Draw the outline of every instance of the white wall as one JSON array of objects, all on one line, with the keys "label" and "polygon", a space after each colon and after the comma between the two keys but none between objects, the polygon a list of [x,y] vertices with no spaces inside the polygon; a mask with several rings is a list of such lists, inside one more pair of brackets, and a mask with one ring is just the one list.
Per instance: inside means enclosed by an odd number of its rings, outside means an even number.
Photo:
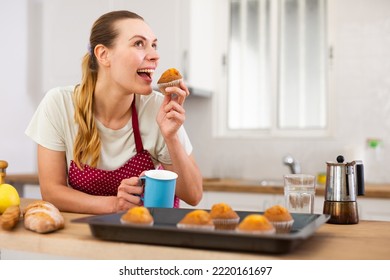
[{"label": "white wall", "polygon": [[34,98],[29,84],[28,61],[27,53],[28,49],[27,16],[27,0],[17,0],[13,1],[2,1],[0,11],[0,32],[1,36],[0,43],[1,64],[0,71],[0,114],[1,118],[0,131],[0,159],[8,161],[9,165],[8,172],[12,173],[21,172],[31,172],[35,170],[35,151],[33,143],[24,135],[24,131],[35,108],[33,100]]},{"label": "white wall", "polygon": [[[195,148],[194,152],[204,176],[209,177],[233,177],[254,179],[269,178],[279,178],[289,170],[282,164],[282,157],[288,152],[301,161],[303,172],[315,174],[326,169],[325,161],[333,161],[338,154],[343,154],[350,160],[359,158],[367,137],[381,137],[387,149],[385,156],[389,158],[390,136],[390,0],[331,0],[331,38],[334,48],[334,57],[331,74],[332,114],[332,137],[325,139],[215,139],[212,134],[212,98],[191,97],[186,103],[187,118],[186,127]],[[152,27],[160,40],[160,52],[166,55],[161,59],[160,70],[173,66],[181,67],[176,55],[184,42],[171,35],[181,31],[180,16],[178,0],[169,0],[172,8],[169,13],[149,7],[161,1],[145,1],[41,0],[9,0],[1,2],[0,17],[2,40],[0,50],[5,62],[0,69],[0,103],[3,120],[0,141],[0,158],[10,162],[9,173],[29,172],[36,169],[34,144],[23,134],[28,121],[45,91],[54,86],[78,83],[81,58],[85,52],[91,25],[100,14],[111,9],[127,8],[140,13]],[[390,175],[385,164],[383,170],[388,174],[385,180],[390,182]],[[167,31],[167,25],[174,28]],[[206,60],[206,66],[211,67]],[[64,29],[64,33],[57,32]]]}]

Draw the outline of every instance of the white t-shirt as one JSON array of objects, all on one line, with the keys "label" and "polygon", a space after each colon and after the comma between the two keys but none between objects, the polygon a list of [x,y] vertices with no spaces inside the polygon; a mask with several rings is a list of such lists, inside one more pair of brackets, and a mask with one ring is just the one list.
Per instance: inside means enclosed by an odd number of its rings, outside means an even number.
[{"label": "white t-shirt", "polygon": [[[67,160],[68,170],[73,156],[73,146],[77,133],[78,127],[74,120],[74,108],[72,97],[74,86],[68,86],[55,88],[47,92],[37,109],[29,125],[26,130],[26,134],[37,143],[46,148],[57,151],[65,151]],[[156,119],[157,114],[164,97],[161,93],[154,91],[149,95],[136,95],[136,106],[138,117],[140,132],[144,149],[148,151],[151,155],[155,165],[159,163],[171,164],[171,159],[163,137],[160,132]],[[105,170],[114,170],[118,168],[136,154],[135,142],[131,119],[122,129],[114,130],[106,127],[95,118],[101,141],[101,155],[100,162],[97,168]],[[182,125],[178,132],[179,139],[188,155],[192,152],[192,146],[187,134]]]}]

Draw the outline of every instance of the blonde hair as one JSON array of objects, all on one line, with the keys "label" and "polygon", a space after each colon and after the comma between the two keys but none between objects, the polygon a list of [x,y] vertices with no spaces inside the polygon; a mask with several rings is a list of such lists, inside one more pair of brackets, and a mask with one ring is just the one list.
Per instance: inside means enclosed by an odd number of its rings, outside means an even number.
[{"label": "blonde hair", "polygon": [[99,43],[109,48],[113,46],[115,40],[118,35],[118,30],[116,30],[114,25],[118,20],[127,19],[138,19],[143,20],[142,17],[132,12],[131,11],[115,11],[107,13],[98,18],[93,25],[91,31],[88,53],[84,55],[82,62],[82,76],[81,83],[74,89],[73,99],[75,110],[74,118],[78,128],[73,150],[73,159],[79,168],[82,168],[82,165],[89,163],[90,166],[95,167],[99,164],[101,147],[100,137],[94,119],[94,92],[97,80],[98,68],[98,64],[94,52],[95,48]]}]

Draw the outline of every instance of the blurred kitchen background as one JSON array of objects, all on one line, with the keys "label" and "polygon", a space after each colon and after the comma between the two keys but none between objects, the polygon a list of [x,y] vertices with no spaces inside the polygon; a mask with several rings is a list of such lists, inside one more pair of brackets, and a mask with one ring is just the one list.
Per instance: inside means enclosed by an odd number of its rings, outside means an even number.
[{"label": "blurred kitchen background", "polygon": [[[282,179],[283,174],[290,173],[289,167],[282,162],[287,154],[299,161],[302,173],[316,174],[326,171],[326,161],[335,161],[338,154],[344,155],[347,161],[363,159],[368,168],[378,166],[373,173],[367,174],[367,180],[374,182],[390,182],[390,174],[387,161],[390,157],[390,0],[340,0],[316,1],[288,0],[284,1],[176,0],[97,0],[0,0],[0,24],[2,65],[0,69],[0,107],[1,117],[0,158],[9,161],[8,173],[34,173],[37,169],[35,144],[23,134],[31,117],[46,91],[53,87],[79,83],[81,75],[81,59],[87,50],[90,28],[99,15],[111,10],[126,9],[139,13],[151,26],[158,38],[161,58],[159,69],[155,74],[155,81],[166,68],[175,67],[184,73],[192,94],[185,104],[187,115],[185,126],[194,146],[194,153],[204,177],[239,178],[254,180]],[[318,94],[316,100],[297,95],[306,108],[314,108],[314,112],[300,116],[309,120],[288,124],[289,115],[280,110],[293,102],[281,94],[287,84],[277,82],[283,77],[283,68],[290,63],[288,50],[295,47],[287,41],[283,44],[283,38],[290,38],[294,43],[294,35],[278,35],[293,25],[278,22],[281,13],[297,15],[310,9],[318,20],[297,26],[296,34],[314,26],[314,36],[299,53],[304,54],[314,47],[319,59],[313,59],[321,71],[310,69],[307,73],[315,73],[323,89],[316,93],[306,90],[308,94]],[[233,60],[229,52],[234,50],[234,30],[228,26],[245,27],[245,18],[256,18],[249,6],[254,4],[261,18],[266,18],[263,29],[256,29],[258,33],[247,32],[248,38],[265,38],[269,44],[260,48],[262,56],[256,56],[257,62],[270,60],[261,73],[266,85],[259,86],[258,81],[246,79],[254,72],[243,62],[232,69]],[[232,96],[244,96],[246,90],[254,94],[265,88],[266,94],[259,104],[259,123],[234,122],[258,106],[250,101],[258,101],[257,97],[247,97],[248,104],[238,104],[236,112]],[[245,70],[245,77],[237,73],[237,81],[229,75]],[[299,61],[291,73],[302,72]],[[298,79],[297,83],[305,83],[305,79]],[[318,122],[309,123],[318,116]]]}]

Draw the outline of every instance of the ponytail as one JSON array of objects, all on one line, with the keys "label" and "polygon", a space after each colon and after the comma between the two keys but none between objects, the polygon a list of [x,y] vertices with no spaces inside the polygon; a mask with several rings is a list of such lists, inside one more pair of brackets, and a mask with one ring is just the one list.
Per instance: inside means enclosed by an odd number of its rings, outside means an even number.
[{"label": "ponytail", "polygon": [[74,160],[78,167],[82,169],[82,164],[89,163],[91,167],[96,167],[100,159],[100,149],[101,145],[98,131],[95,122],[93,112],[93,97],[97,79],[97,73],[95,60],[93,54],[88,53],[83,57],[82,66],[82,79],[81,84],[76,87],[73,95],[73,99],[75,110],[75,116],[74,114],[75,121],[78,126],[78,132],[75,141],[73,150]]}]

